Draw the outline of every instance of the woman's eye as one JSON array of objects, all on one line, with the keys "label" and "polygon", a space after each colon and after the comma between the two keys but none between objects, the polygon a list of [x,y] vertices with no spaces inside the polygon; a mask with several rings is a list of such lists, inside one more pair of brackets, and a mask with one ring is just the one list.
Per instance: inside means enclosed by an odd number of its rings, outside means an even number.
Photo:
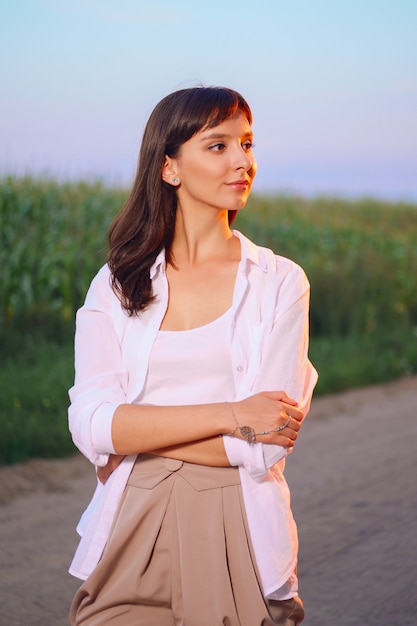
[{"label": "woman's eye", "polygon": [[226,146],[222,143],[219,143],[209,146],[209,150],[213,151],[217,151],[219,152],[224,150]]},{"label": "woman's eye", "polygon": [[254,147],[254,143],[251,141],[246,141],[242,144],[242,148],[246,151],[251,151]]}]

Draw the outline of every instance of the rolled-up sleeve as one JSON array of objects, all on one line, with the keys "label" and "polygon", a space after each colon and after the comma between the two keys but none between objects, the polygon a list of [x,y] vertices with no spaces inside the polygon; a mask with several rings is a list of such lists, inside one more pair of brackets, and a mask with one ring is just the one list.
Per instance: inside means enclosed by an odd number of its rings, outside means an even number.
[{"label": "rolled-up sleeve", "polygon": [[78,311],[76,319],[75,348],[75,379],[73,387],[69,391],[70,405],[68,410],[69,426],[74,443],[83,454],[95,465],[102,466],[107,463],[108,455],[114,452],[111,432],[113,415],[119,405],[126,402],[126,392],[128,377],[127,369],[122,357],[120,341],[117,335],[111,310],[115,305],[115,296],[110,285],[110,274],[108,268],[104,266],[94,279],[87,294],[84,306]]}]

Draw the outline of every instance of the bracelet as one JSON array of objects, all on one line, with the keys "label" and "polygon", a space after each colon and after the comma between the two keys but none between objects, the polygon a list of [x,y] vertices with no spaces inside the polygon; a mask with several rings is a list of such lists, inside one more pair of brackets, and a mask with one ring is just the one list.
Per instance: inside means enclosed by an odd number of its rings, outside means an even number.
[{"label": "bracelet", "polygon": [[286,428],[289,424],[291,420],[291,416],[289,416],[286,422],[282,425],[274,429],[274,431],[263,431],[259,433],[255,433],[254,429],[249,426],[241,426],[238,421],[234,411],[232,405],[227,402],[225,402],[232,414],[235,421],[236,425],[235,429],[231,432],[226,434],[230,436],[234,435],[237,430],[239,430],[243,438],[250,444],[255,443],[257,435],[267,435],[272,433],[270,432],[280,432]]},{"label": "bracelet", "polygon": [[238,429],[242,437],[246,440],[248,444],[256,443],[256,434],[253,428],[249,426],[241,426],[238,421],[232,406],[227,401],[226,403],[235,421],[236,425],[235,429],[227,435],[233,435]]}]

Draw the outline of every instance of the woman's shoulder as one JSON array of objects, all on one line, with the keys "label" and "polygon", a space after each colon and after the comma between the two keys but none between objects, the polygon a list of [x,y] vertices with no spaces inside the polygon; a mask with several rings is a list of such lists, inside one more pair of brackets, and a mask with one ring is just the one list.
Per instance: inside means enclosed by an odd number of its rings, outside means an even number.
[{"label": "woman's shoulder", "polygon": [[298,263],[291,259],[275,253],[268,249],[267,250],[273,255],[275,263],[275,267],[270,270],[274,277],[274,282],[280,292],[284,292],[292,294],[302,294],[309,291],[310,287],[310,283],[304,270]]},{"label": "woman's shoulder", "polygon": [[101,267],[96,274],[93,280],[104,281],[108,282],[111,278],[112,274],[109,266],[107,262],[101,266]]},{"label": "woman's shoulder", "polygon": [[298,275],[301,276],[305,276],[305,272],[303,268],[294,260],[284,256],[274,253],[276,269],[277,272],[283,272],[287,273],[290,272],[294,276]]},{"label": "woman's shoulder", "polygon": [[279,254],[267,247],[255,243],[238,231],[233,231],[242,243],[242,250],[245,256],[252,260],[264,270],[269,273],[276,274],[281,276],[290,274],[294,277],[298,276],[301,278],[305,278],[305,273],[302,267],[294,260]]},{"label": "woman's shoulder", "polygon": [[112,275],[108,264],[104,264],[98,271],[92,280],[88,289],[86,297],[86,303],[92,305],[99,302],[112,301],[116,296],[116,295],[112,286]]},{"label": "woman's shoulder", "polygon": [[100,268],[92,279],[90,285],[89,290],[106,289],[111,286],[111,272],[109,267],[107,263]]}]

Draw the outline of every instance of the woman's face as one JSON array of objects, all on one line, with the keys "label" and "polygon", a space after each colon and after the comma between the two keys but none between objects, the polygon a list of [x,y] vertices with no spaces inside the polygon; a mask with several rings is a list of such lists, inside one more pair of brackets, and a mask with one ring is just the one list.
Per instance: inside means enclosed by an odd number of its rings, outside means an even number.
[{"label": "woman's face", "polygon": [[[173,177],[178,179],[177,195],[179,208],[194,207],[208,207],[220,210],[239,210],[246,204],[257,169],[256,161],[253,152],[253,135],[251,127],[245,117],[241,114],[223,122],[215,127],[199,131],[189,140],[181,146],[178,156],[173,159],[168,158],[164,167],[164,180],[171,183]],[[166,178],[167,171],[172,173]]]}]

